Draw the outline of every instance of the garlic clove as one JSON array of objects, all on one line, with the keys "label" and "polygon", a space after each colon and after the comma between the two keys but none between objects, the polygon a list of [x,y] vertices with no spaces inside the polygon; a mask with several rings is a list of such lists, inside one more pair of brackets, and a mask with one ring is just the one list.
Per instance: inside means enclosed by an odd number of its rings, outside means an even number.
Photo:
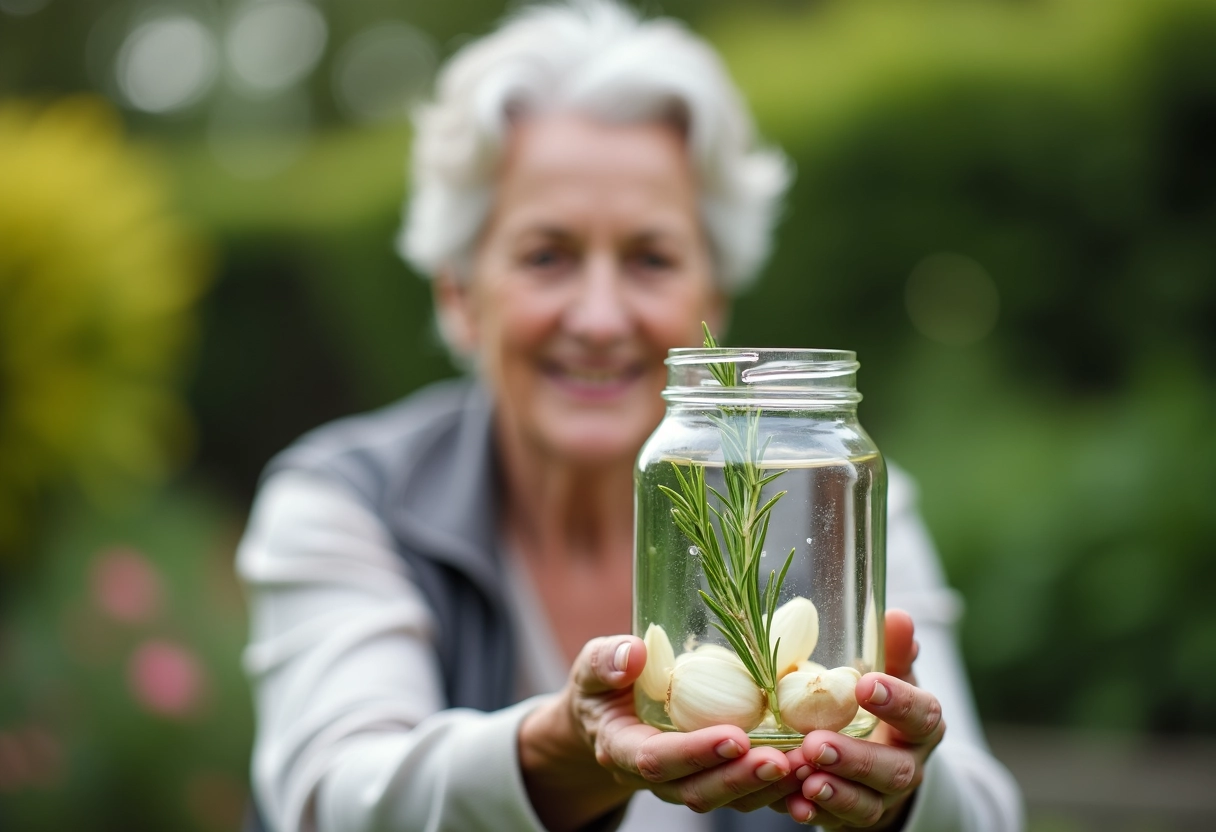
[{"label": "garlic clove", "polygon": [[729,648],[715,644],[701,644],[693,649],[682,653],[676,657],[675,663],[679,664],[696,656],[705,657],[711,657],[726,661],[731,661],[743,666],[742,661],[734,651]]},{"label": "garlic clove", "polygon": [[799,661],[808,660],[817,645],[819,633],[819,616],[814,604],[807,598],[798,596],[785,603],[774,612],[770,633],[770,647],[777,645],[776,665],[778,678],[795,670]]},{"label": "garlic clove", "polygon": [[798,671],[820,673],[827,672],[827,668],[819,663],[808,660],[798,662],[796,668]]},{"label": "garlic clove", "polygon": [[854,687],[862,675],[852,667],[845,666],[826,671],[797,671],[790,673],[780,680],[776,690],[781,719],[790,727],[804,734],[816,730],[839,731],[848,725],[856,715],[858,708]]},{"label": "garlic clove", "polygon": [[761,723],[767,709],[766,698],[762,690],[758,688],[741,662],[724,660],[710,655],[693,655],[676,663],[672,670],[666,705],[667,712],[674,726],[681,731],[692,731],[716,725],[731,724],[749,732]]},{"label": "garlic clove", "polygon": [[651,622],[643,639],[647,652],[647,661],[639,677],[637,683],[648,697],[658,702],[665,702],[672,668],[676,661],[671,643],[663,627]]},{"label": "garlic clove", "polygon": [[742,661],[732,649],[716,644],[702,644],[696,648],[694,652],[685,654],[684,655],[690,656],[694,655],[699,656],[712,657],[727,661],[731,661],[742,665]]}]

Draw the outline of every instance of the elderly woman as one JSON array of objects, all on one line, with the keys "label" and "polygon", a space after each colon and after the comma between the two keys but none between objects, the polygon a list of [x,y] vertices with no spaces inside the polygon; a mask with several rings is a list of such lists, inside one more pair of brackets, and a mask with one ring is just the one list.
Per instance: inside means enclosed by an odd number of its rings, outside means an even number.
[{"label": "elderly woman", "polygon": [[[746,284],[762,263],[788,169],[779,153],[756,148],[747,113],[715,54],[672,21],[643,21],[603,0],[527,9],[456,55],[440,76],[436,98],[418,117],[412,198],[402,241],[405,256],[434,279],[437,316],[448,343],[475,368],[475,379],[439,385],[384,410],[318,429],[271,463],[240,553],[240,570],[251,596],[253,636],[245,661],[255,685],[259,724],[254,761],[255,794],[266,824],[275,830],[667,830],[780,829],[800,823],[880,829],[999,832],[1019,826],[1016,788],[984,747],[952,640],[949,599],[902,475],[892,474],[889,598],[913,612],[887,618],[888,674],[870,673],[857,683],[857,699],[884,722],[868,741],[817,731],[791,753],[755,746],[733,725],[663,734],[636,719],[630,689],[647,657],[631,628],[632,466],[640,446],[661,418],[667,350],[697,344],[702,320],[722,326],[731,292]],[[722,807],[747,811],[772,806],[777,812],[699,814]]]}]

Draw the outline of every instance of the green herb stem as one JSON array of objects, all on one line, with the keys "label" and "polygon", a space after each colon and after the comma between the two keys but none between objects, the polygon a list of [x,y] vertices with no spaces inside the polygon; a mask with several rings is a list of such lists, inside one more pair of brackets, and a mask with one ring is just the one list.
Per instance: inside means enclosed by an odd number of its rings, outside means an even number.
[{"label": "green herb stem", "polygon": [[[704,466],[673,464],[679,490],[658,486],[672,502],[672,516],[678,528],[692,543],[702,565],[709,591],[699,593],[718,620],[713,625],[723,634],[767,698],[768,704],[779,726],[783,726],[776,698],[778,644],[771,644],[771,621],[795,550],[791,549],[780,572],[771,571],[763,593],[759,590],[761,558],[773,508],[786,492],[778,492],[761,505],[762,489],[787,472],[779,471],[765,475],[760,465],[769,442],[759,443],[760,409],[725,407],[709,417],[719,430],[724,460],[724,494],[706,483]],[[708,364],[710,372],[722,387],[736,387],[736,367],[727,361]],[[719,346],[704,323],[705,348],[713,349]],[[721,541],[712,521],[717,518]]]}]

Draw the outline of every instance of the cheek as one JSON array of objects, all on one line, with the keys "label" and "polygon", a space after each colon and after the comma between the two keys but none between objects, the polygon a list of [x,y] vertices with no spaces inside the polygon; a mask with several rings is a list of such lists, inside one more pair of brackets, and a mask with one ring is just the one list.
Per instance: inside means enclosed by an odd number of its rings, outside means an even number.
[{"label": "cheek", "polygon": [[480,300],[478,314],[480,342],[486,350],[510,354],[539,347],[560,323],[561,311],[560,300],[549,293],[529,289],[522,281],[505,280],[487,288]]},{"label": "cheek", "polygon": [[650,297],[638,305],[638,318],[647,339],[657,352],[662,352],[664,359],[669,348],[700,346],[702,339],[701,322],[706,321],[712,328],[715,324],[715,297],[704,281],[676,286],[655,297]]}]

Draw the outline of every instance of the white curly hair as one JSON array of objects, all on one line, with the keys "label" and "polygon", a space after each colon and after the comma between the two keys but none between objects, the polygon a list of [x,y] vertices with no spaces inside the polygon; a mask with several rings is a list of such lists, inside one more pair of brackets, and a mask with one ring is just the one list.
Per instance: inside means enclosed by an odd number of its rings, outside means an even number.
[{"label": "white curly hair", "polygon": [[700,209],[720,287],[731,294],[749,285],[767,257],[779,203],[791,179],[791,168],[781,151],[759,145],[748,110],[716,52],[674,19],[641,19],[636,12],[613,0],[567,0],[528,6],[509,17],[498,30],[461,48],[444,66],[437,79],[434,99],[417,110],[412,155],[412,189],[398,241],[399,252],[420,273],[429,277],[446,268],[459,279],[467,274],[478,235],[492,205],[494,179],[510,120],[532,114],[575,112],[609,122],[673,121],[682,128],[700,185]]}]

